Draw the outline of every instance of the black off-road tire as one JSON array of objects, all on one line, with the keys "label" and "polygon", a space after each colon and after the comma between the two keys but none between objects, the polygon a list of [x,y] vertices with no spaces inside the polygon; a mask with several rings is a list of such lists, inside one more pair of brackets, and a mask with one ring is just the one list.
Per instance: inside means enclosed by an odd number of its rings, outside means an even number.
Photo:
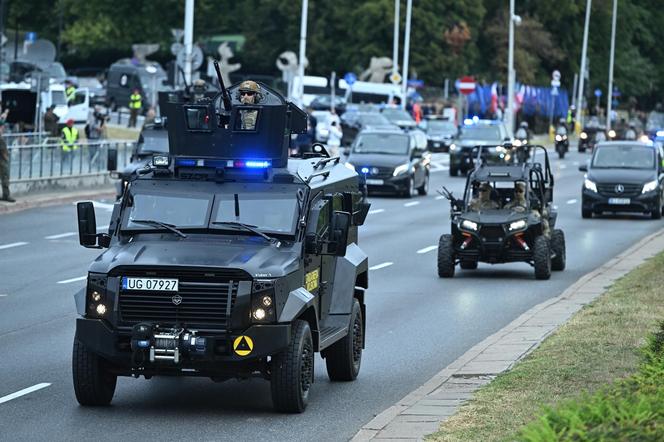
[{"label": "black off-road tire", "polygon": [[448,234],[443,234],[439,239],[437,263],[438,273],[438,277],[448,278],[453,277],[455,272],[455,260],[452,235]]},{"label": "black off-road tire", "polygon": [[459,168],[451,166],[449,168],[449,175],[453,177],[457,177],[459,174]]},{"label": "black off-road tire", "polygon": [[273,404],[276,411],[288,413],[301,413],[306,409],[310,388],[313,383],[314,363],[314,350],[310,327],[307,321],[295,320],[291,327],[291,340],[287,349],[275,356],[271,363],[271,389]]},{"label": "black off-road tire", "polygon": [[348,334],[342,339],[338,341],[328,348],[324,350],[324,353],[328,375],[331,381],[352,381],[356,379],[359,373],[361,365],[363,341],[363,319],[359,301],[354,298],[351,314]]},{"label": "black off-road tire", "polygon": [[565,155],[565,151],[563,147],[562,149],[558,149],[557,148],[558,152],[559,159],[564,159]]},{"label": "black off-road tire", "polygon": [[478,261],[465,260],[461,260],[460,265],[461,269],[468,270],[474,270],[478,268]]},{"label": "black off-road tire", "polygon": [[662,217],[662,209],[661,207],[657,209],[652,211],[651,214],[651,218],[655,220],[660,220]]},{"label": "black off-road tire", "polygon": [[566,249],[564,233],[561,229],[555,229],[552,233],[550,242],[552,250],[555,256],[552,260],[551,267],[553,271],[563,271],[566,266]]},{"label": "black off-road tire", "polygon": [[546,280],[551,277],[552,263],[550,245],[548,239],[544,236],[538,236],[535,240],[533,249],[533,259],[536,279],[541,280]]},{"label": "black off-road tire", "polygon": [[73,347],[72,362],[72,371],[75,394],[79,404],[86,406],[102,406],[110,404],[114,394],[117,382],[117,376],[108,371],[108,364],[103,358],[92,352],[75,336]]},{"label": "black off-road tire", "polygon": [[593,216],[593,211],[591,210],[583,209],[582,207],[582,218],[587,219],[591,219]]},{"label": "black off-road tire", "polygon": [[429,186],[429,174],[428,172],[425,176],[424,183],[418,188],[417,189],[418,195],[422,196],[426,196],[428,194]]}]

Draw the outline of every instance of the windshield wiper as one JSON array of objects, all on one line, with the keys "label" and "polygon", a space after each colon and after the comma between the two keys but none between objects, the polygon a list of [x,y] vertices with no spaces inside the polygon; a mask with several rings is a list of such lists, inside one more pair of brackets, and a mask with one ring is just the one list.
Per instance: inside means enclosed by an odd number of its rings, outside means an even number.
[{"label": "windshield wiper", "polygon": [[160,227],[164,228],[174,233],[182,238],[187,238],[187,235],[177,229],[175,225],[166,223],[160,221],[154,220],[140,220],[130,219],[131,223],[141,224],[145,224],[153,226]]},{"label": "windshield wiper", "polygon": [[214,221],[210,224],[218,225],[222,225],[234,227],[238,227],[246,231],[251,232],[258,236],[262,237],[264,239],[277,247],[279,247],[281,243],[278,239],[271,237],[257,229],[257,226],[253,225],[245,224],[240,222],[228,221]]}]

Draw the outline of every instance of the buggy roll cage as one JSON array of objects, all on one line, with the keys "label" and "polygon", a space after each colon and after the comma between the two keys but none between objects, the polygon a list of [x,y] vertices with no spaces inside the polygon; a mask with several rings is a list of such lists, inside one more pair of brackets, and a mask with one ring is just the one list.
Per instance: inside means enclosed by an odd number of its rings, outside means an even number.
[{"label": "buggy roll cage", "polygon": [[[474,169],[484,166],[487,166],[486,161],[486,155],[483,155],[483,150],[488,149],[496,149],[500,148],[507,152],[514,151],[514,155],[510,155],[510,158],[504,162],[489,165],[493,167],[522,165],[522,168],[525,172],[525,167],[536,169],[538,168],[542,170],[544,181],[548,188],[553,188],[554,184],[554,177],[551,170],[548,152],[544,146],[540,145],[513,146],[510,142],[498,145],[475,146],[472,151],[476,156],[475,166]],[[520,162],[516,153],[520,149],[527,149],[528,155],[526,161]],[[536,154],[540,149],[544,155],[544,168],[540,162],[535,161]]]}]

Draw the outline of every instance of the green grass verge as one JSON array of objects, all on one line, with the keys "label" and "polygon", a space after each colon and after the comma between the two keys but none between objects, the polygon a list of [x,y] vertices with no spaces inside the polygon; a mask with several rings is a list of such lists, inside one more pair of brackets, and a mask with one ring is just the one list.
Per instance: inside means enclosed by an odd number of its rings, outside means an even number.
[{"label": "green grass verge", "polygon": [[[647,364],[641,365],[647,336],[657,330],[657,324],[664,316],[664,254],[660,254],[619,280],[602,297],[583,309],[512,370],[500,376],[476,393],[471,401],[461,408],[459,412],[441,425],[440,431],[428,437],[432,441],[486,441],[525,440],[534,441],[569,440],[660,440],[644,433],[636,437],[612,437],[605,432],[602,436],[580,431],[584,426],[583,419],[599,419],[612,416],[624,424],[631,423],[636,430],[645,422],[654,419],[652,431],[659,436],[662,430],[661,416],[649,414],[653,407],[659,406],[661,411],[663,373]],[[582,433],[566,434],[561,429],[574,427]],[[641,383],[645,386],[644,396],[634,397]],[[611,387],[607,385],[632,375],[636,376]],[[659,375],[644,377],[643,371],[653,371]],[[608,402],[605,398],[613,398],[616,402]],[[649,360],[654,360],[650,351]],[[554,408],[563,404],[560,410]]]}]

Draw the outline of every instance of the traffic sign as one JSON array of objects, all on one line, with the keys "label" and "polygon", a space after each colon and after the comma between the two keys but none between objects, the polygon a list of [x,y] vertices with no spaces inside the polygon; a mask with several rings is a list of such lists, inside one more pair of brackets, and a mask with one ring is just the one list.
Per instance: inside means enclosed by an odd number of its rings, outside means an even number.
[{"label": "traffic sign", "polygon": [[600,97],[602,96],[602,90],[598,88],[594,91],[594,95],[599,98]]},{"label": "traffic sign", "polygon": [[455,84],[458,90],[464,95],[468,95],[474,92],[476,88],[476,84],[474,78],[469,76],[464,76],[458,80]]},{"label": "traffic sign", "polygon": [[344,75],[344,79],[349,86],[352,86],[357,80],[357,76],[353,72],[349,72]]},{"label": "traffic sign", "polygon": [[390,80],[393,84],[397,84],[401,83],[402,79],[401,75],[397,72],[395,72],[390,75]]},{"label": "traffic sign", "polygon": [[37,39],[37,33],[35,32],[27,32],[25,36],[25,41],[30,43],[34,43]]}]

